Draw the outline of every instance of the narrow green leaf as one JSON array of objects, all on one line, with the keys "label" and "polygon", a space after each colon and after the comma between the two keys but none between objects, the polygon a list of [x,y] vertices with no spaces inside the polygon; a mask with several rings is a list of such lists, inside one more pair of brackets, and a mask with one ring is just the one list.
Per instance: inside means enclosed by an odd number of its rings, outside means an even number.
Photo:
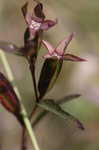
[{"label": "narrow green leaf", "polygon": [[38,103],[38,107],[39,106],[44,109],[50,112],[55,114],[61,118],[66,120],[69,119],[78,125],[77,126],[77,127],[83,130],[84,128],[81,122],[73,116],[67,112],[62,109],[61,106],[60,106],[52,100],[48,100],[44,101],[40,101],[42,102]]},{"label": "narrow green leaf", "polygon": [[78,94],[72,94],[68,95],[62,98],[57,100],[58,105],[59,104],[63,104],[67,102],[75,99],[80,97],[82,95]]},{"label": "narrow green leaf", "polygon": [[[68,103],[67,102],[75,99],[80,97],[82,95],[78,94],[70,94],[72,95],[68,95],[60,99],[59,99],[56,101],[55,102],[61,106],[62,105],[64,105],[64,103]],[[40,123],[40,119],[41,120],[46,116],[48,116],[46,115],[50,113],[49,112],[45,110],[44,110],[38,114],[36,118],[33,122],[32,126],[34,127],[39,121]],[[41,101],[51,100],[53,99],[45,99]]]},{"label": "narrow green leaf", "polygon": [[44,63],[43,68],[42,68],[39,80],[38,87],[40,95],[40,99],[45,95],[48,90],[52,88],[54,84],[58,77],[62,67],[63,62],[64,61],[60,60],[46,59]]}]

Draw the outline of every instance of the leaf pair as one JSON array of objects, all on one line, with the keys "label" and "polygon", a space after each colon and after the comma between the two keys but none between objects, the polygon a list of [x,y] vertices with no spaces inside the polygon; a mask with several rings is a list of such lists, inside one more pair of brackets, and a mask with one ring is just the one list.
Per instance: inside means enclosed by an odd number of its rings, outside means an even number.
[{"label": "leaf pair", "polygon": [[[68,102],[69,101],[73,100],[80,97],[82,95],[78,94],[71,94],[69,95],[68,95],[62,98],[57,100],[58,101],[55,100],[55,102],[53,103],[55,103],[60,106],[61,106]],[[49,111],[45,110],[41,111],[43,112],[38,113],[37,117],[36,118],[33,122],[32,125],[33,127],[40,122],[43,118],[49,114]],[[54,101],[54,100],[50,99],[47,99],[48,102],[49,100],[53,101]],[[45,98],[43,101],[47,101],[46,100]],[[39,109],[39,108],[38,107],[38,109]],[[69,117],[69,119],[70,119],[70,118]]]},{"label": "leaf pair", "polygon": [[67,112],[62,109],[62,107],[53,100],[47,100],[43,101],[42,100],[39,104],[38,102],[38,106],[46,110],[47,112],[44,112],[43,111],[43,115],[39,117],[41,117],[47,113],[48,112],[51,112],[52,113],[56,115],[60,118],[64,119],[65,120],[69,120],[74,124],[75,123],[77,127],[81,129],[82,130],[84,130],[83,124],[76,118]]}]

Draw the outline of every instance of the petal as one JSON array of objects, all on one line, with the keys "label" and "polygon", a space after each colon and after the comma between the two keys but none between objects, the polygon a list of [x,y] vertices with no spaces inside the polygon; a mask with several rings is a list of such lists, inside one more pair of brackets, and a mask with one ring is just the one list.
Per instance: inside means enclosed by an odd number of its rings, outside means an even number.
[{"label": "petal", "polygon": [[60,55],[64,54],[65,51],[67,47],[73,38],[74,37],[74,33],[71,33],[70,35],[60,42],[56,49],[56,50]]},{"label": "petal", "polygon": [[36,17],[44,19],[45,17],[44,13],[43,12],[43,4],[42,3],[38,3],[34,9],[34,12]]},{"label": "petal", "polygon": [[49,58],[53,57],[49,54],[47,54],[43,56],[43,58],[47,59],[51,59]]},{"label": "petal", "polygon": [[49,20],[45,20],[41,26],[42,31],[43,30],[47,30],[57,24],[57,18],[55,21]]},{"label": "petal", "polygon": [[40,2],[34,9],[34,11],[36,15],[36,17],[33,17],[32,13],[31,15],[30,15],[27,10],[29,9],[27,9],[28,7],[28,2],[26,2],[21,9],[22,11],[22,13],[24,17],[27,24],[31,24],[32,20],[34,20],[36,22],[42,22],[42,18],[38,16],[40,15],[41,15],[41,11],[40,13],[39,11],[40,14],[38,15],[38,12],[38,11],[42,9],[42,5]]},{"label": "petal", "polygon": [[43,58],[48,59],[59,60],[63,58],[63,57],[58,55],[55,53],[54,52],[51,56],[51,54],[47,54],[43,56]]},{"label": "petal", "polygon": [[30,39],[34,37],[32,36],[35,36],[35,34],[38,30],[39,32],[40,27],[42,23],[42,20],[40,18],[32,17],[28,14],[27,14],[26,18],[26,22],[28,26],[29,29]]},{"label": "petal", "polygon": [[22,15],[23,13],[24,19],[26,17],[27,13],[28,2],[26,2],[21,9],[22,11]]},{"label": "petal", "polygon": [[77,56],[70,54],[65,54],[62,58],[63,60],[70,61],[76,61],[74,62],[81,61],[86,61],[86,60]]},{"label": "petal", "polygon": [[47,55],[43,56],[44,58],[54,60],[63,60],[62,57],[52,56],[45,54]]},{"label": "petal", "polygon": [[27,10],[28,6],[28,2],[26,2],[21,9],[22,11],[22,13],[24,17],[27,24],[30,25],[32,20],[33,20],[32,16],[29,14]]},{"label": "petal", "polygon": [[26,24],[27,22],[27,24],[29,28],[32,22],[32,18],[30,14],[27,14],[25,18]]},{"label": "petal", "polygon": [[44,40],[42,40],[42,44],[48,49],[50,55],[51,54],[54,52],[54,49],[52,45],[48,42]]},{"label": "petal", "polygon": [[35,17],[32,16],[32,20],[35,22],[39,23],[43,23],[43,20],[41,18]]}]

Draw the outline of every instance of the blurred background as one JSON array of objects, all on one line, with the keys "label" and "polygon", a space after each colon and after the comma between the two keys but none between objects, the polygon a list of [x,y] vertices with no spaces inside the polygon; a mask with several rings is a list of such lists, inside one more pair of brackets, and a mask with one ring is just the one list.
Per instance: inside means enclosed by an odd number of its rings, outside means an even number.
[{"label": "blurred background", "polygon": [[[52,28],[44,34],[44,39],[48,39],[52,44],[56,46],[59,41],[63,39],[66,35],[67,37],[71,32],[75,32],[75,37],[72,41],[67,50],[71,53],[81,57],[87,59],[87,62],[80,63],[64,62],[64,64],[60,75],[55,85],[51,91],[46,95],[46,98],[58,99],[65,96],[69,94],[77,93],[83,95],[79,98],[74,100],[67,103],[62,107],[66,110],[81,120],[85,127],[85,131],[80,131],[72,124],[67,122],[60,119],[54,115],[50,114],[46,117],[35,127],[35,131],[41,150],[80,150],[99,150],[99,85],[99,33],[99,1],[97,0],[61,0],[42,0],[44,7],[44,12],[48,19],[58,19],[58,24]],[[19,1],[11,0],[8,1],[4,0],[0,0],[0,40],[12,42],[19,46],[23,46],[23,37],[26,26],[24,19],[21,12],[21,8],[26,1],[24,0]],[[26,107],[28,112],[30,112],[32,107],[33,99],[33,92],[32,81],[31,76],[29,72],[29,67],[25,59],[17,56],[6,54],[7,59],[12,70],[15,80],[13,81],[13,85],[17,85],[21,95],[23,102]],[[17,122],[13,115],[9,113],[0,105],[0,150],[20,150],[21,136],[22,133],[20,125]],[[38,81],[40,71],[42,65],[44,61],[41,56],[46,53],[46,49],[41,49],[38,59],[37,64],[37,71],[36,69],[37,81]],[[0,71],[7,75],[1,57],[0,59]],[[35,6],[32,0],[29,3],[29,7],[30,9]]]}]

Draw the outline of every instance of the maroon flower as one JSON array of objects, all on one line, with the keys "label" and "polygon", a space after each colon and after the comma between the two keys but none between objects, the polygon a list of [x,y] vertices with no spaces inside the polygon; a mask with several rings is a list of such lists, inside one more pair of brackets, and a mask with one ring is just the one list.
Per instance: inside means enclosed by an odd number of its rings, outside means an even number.
[{"label": "maroon flower", "polygon": [[38,3],[34,9],[35,16],[32,15],[34,14],[31,15],[27,13],[27,10],[28,2],[26,3],[25,4],[22,8],[22,12],[26,22],[29,29],[30,35],[30,39],[32,39],[35,35],[37,31],[42,30],[47,30],[52,27],[57,23],[57,20],[54,21],[50,20],[45,20],[45,16],[43,12],[43,7],[42,3]]},{"label": "maroon flower", "polygon": [[69,44],[74,36],[74,33],[71,33],[70,35],[60,42],[58,46],[56,48],[52,48],[54,47],[48,42],[44,40],[42,40],[43,45],[48,49],[48,54],[44,55],[44,58],[50,59],[48,58],[55,59],[59,59],[73,61],[86,61],[86,60],[74,55],[70,54],[66,53],[68,54],[65,54],[65,50],[66,50]]}]

